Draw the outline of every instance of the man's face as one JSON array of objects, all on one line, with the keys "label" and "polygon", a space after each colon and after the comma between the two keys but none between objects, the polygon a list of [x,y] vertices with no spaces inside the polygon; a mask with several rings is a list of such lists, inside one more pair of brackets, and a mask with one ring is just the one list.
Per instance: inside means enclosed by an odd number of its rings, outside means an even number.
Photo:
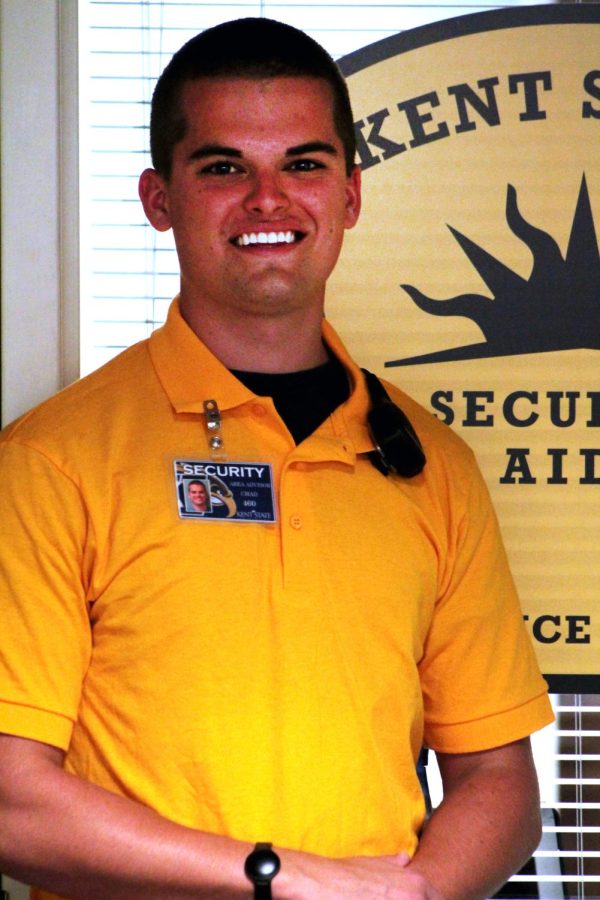
[{"label": "man's face", "polygon": [[192,483],[188,489],[188,495],[193,508],[199,511],[205,511],[207,507],[207,494],[205,486],[200,483]]},{"label": "man's face", "polygon": [[186,137],[175,146],[171,175],[144,205],[151,222],[162,231],[172,226],[181,267],[182,307],[185,316],[186,305],[228,307],[238,313],[275,316],[312,304],[322,307],[325,283],[338,257],[345,229],[354,226],[360,209],[360,184],[358,168],[350,177],[346,176],[343,146],[333,124],[331,89],[326,82],[316,78],[284,77],[260,81],[246,78],[201,79],[184,85],[181,102],[187,125]]}]

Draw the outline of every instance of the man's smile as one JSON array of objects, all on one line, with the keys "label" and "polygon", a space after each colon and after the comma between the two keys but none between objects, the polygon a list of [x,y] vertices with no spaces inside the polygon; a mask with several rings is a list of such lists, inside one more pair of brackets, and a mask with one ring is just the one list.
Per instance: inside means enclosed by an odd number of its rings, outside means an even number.
[{"label": "man's smile", "polygon": [[282,245],[295,243],[303,238],[304,234],[298,231],[289,230],[287,231],[273,231],[245,232],[235,237],[232,242],[235,246],[244,247],[252,245]]}]

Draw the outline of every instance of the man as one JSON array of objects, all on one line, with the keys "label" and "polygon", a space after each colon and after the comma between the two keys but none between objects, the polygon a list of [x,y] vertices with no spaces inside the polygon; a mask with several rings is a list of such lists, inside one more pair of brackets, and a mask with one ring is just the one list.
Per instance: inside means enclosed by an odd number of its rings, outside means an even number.
[{"label": "man", "polygon": [[188,495],[190,511],[201,514],[206,512],[208,508],[208,495],[206,486],[204,482],[197,480],[193,480],[188,483]]},{"label": "man", "polygon": [[[247,897],[252,890],[243,865],[256,842],[273,842],[282,864],[272,888],[276,898],[483,898],[531,854],[539,835],[539,802],[527,735],[551,720],[547,697],[522,622],[493,513],[472,456],[459,439],[398,390],[389,389],[413,422],[428,460],[416,478],[383,474],[366,421],[371,403],[363,375],[323,317],[326,281],[338,258],[344,231],[356,224],[360,209],[360,174],[354,163],[352,118],[344,82],[325,52],[299,31],[265,20],[243,20],[207,31],[180,50],[159,81],[153,100],[151,135],[154,168],[141,174],[139,195],[154,228],[173,231],[181,268],[181,291],[162,330],[9,427],[3,438],[0,471],[3,488],[3,650],[0,689],[0,866],[19,879],[42,886],[36,897],[147,898]],[[222,521],[181,517],[180,490],[184,477],[219,478],[236,502]],[[437,751],[446,796],[423,831],[424,805],[414,765],[423,742]],[[368,507],[354,508],[357,492],[370,496]],[[82,444],[78,422],[95,423]],[[43,489],[44,508],[33,502]]]}]

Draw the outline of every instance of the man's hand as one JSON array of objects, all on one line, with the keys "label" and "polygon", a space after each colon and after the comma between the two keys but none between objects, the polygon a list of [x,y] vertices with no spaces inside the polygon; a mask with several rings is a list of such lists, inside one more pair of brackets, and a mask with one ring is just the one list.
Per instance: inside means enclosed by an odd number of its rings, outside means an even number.
[{"label": "man's hand", "polygon": [[405,853],[392,856],[372,857],[356,857],[334,860],[284,851],[282,871],[278,879],[282,886],[274,885],[274,895],[290,900],[343,900],[354,897],[364,900],[383,898],[390,900],[444,900],[441,894],[422,875],[407,868],[411,858]]}]

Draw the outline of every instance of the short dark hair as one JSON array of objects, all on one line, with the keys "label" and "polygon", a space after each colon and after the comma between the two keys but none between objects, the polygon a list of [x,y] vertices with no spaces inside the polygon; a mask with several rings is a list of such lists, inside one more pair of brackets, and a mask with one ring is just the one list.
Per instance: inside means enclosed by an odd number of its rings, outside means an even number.
[{"label": "short dark hair", "polygon": [[246,18],[223,23],[198,34],[177,51],[159,78],[153,93],[150,128],[150,142],[153,167],[165,178],[170,178],[174,146],[185,136],[186,126],[180,103],[182,86],[187,82],[204,77],[238,77],[259,79],[277,77],[314,77],[323,79],[330,85],[333,97],[333,119],[336,132],[343,144],[347,174],[351,172],[354,165],[356,146],[352,112],[347,86],[339,68],[324,48],[303,32],[286,24],[266,18]]}]

